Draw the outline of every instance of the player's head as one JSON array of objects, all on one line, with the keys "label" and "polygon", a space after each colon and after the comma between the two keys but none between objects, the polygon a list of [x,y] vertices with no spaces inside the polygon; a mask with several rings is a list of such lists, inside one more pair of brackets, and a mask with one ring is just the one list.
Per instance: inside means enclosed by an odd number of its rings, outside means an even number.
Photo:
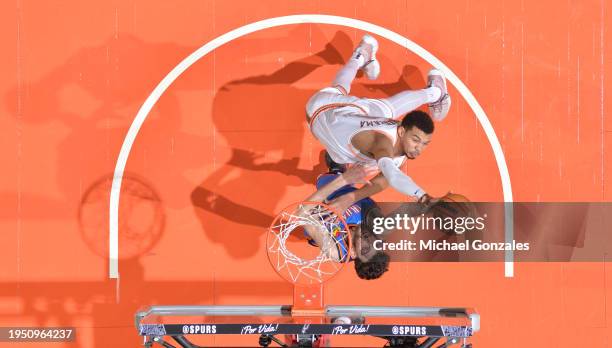
[{"label": "player's head", "polygon": [[389,261],[389,256],[382,251],[378,251],[366,261],[363,261],[359,258],[355,259],[354,264],[355,270],[359,278],[369,280],[380,278],[384,273],[388,271]]},{"label": "player's head", "polygon": [[354,230],[352,230],[353,241],[352,256],[354,259],[354,265],[357,275],[362,279],[370,280],[379,278],[388,270],[389,262],[389,256],[383,252],[375,249],[374,247],[374,243],[377,239],[375,235],[369,231],[361,228],[361,226],[356,226]]},{"label": "player's head", "polygon": [[355,252],[354,266],[357,274],[360,278],[369,280],[379,278],[388,270],[389,262],[389,256],[382,251],[378,250],[374,247],[374,242],[379,239],[372,231],[372,224],[373,218],[382,214],[378,206],[376,204],[368,206],[363,213],[363,219],[365,219],[357,232],[353,234],[353,249]]},{"label": "player's head", "polygon": [[415,159],[421,154],[430,142],[434,131],[434,124],[430,116],[425,112],[418,110],[414,110],[406,115],[398,127],[398,134],[403,151],[408,159]]}]

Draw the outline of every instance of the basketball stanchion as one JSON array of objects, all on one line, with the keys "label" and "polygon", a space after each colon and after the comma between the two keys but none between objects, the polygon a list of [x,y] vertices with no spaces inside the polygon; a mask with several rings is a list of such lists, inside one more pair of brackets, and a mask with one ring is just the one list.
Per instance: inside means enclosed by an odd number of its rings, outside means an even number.
[{"label": "basketball stanchion", "polygon": [[350,259],[352,244],[351,231],[343,217],[326,204],[318,202],[300,202],[288,206],[279,213],[268,230],[266,248],[269,261],[276,272],[284,279],[293,284],[293,301],[292,305],[256,306],[208,306],[190,305],[145,307],[136,313],[135,323],[146,347],[158,344],[167,347],[175,347],[162,338],[169,336],[183,348],[199,348],[188,339],[186,335],[259,335],[259,346],[268,347],[274,343],[282,347],[321,347],[330,345],[330,337],[362,335],[377,337],[383,340],[386,347],[427,348],[440,343],[445,347],[472,348],[468,340],[480,327],[480,317],[473,309],[465,308],[378,306],[337,306],[325,305],[323,285],[336,275]]}]

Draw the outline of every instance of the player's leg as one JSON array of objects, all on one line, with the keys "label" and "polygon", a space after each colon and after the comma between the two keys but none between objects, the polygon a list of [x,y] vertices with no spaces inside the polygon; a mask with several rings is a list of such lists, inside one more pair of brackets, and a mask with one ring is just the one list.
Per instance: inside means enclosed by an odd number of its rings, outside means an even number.
[{"label": "player's leg", "polygon": [[436,69],[431,69],[428,75],[428,87],[421,90],[408,90],[380,100],[389,108],[386,110],[381,110],[381,117],[389,117],[388,109],[391,109],[391,118],[398,118],[415,109],[425,104],[428,104],[431,117],[436,121],[440,121],[445,118],[450,108],[451,100],[447,92],[445,78],[442,72]]},{"label": "player's leg", "polygon": [[422,105],[431,103],[436,101],[440,98],[441,92],[437,87],[431,87],[421,90],[410,90],[404,91],[384,99],[381,101],[388,105],[391,111],[392,118],[397,118],[402,116],[411,111],[416,109]]},{"label": "player's leg", "polygon": [[361,41],[346,64],[340,70],[337,74],[330,87],[324,88],[313,95],[309,100],[306,106],[307,120],[308,122],[315,111],[324,106],[332,104],[351,104],[357,101],[359,98],[349,95],[351,84],[360,68],[370,80],[377,78],[380,72],[380,66],[375,56],[378,46],[376,39],[369,35],[364,35]]},{"label": "player's leg", "polygon": [[375,38],[367,34],[366,33],[348,61],[340,70],[332,83],[332,86],[338,88],[342,89],[344,94],[349,94],[352,82],[354,79],[359,69],[363,69],[367,78],[372,80],[377,78],[380,72],[380,65],[375,56],[378,49],[378,44]]},{"label": "player's leg", "polygon": [[429,87],[429,88],[418,90],[406,90],[389,97],[382,99],[361,98],[355,103],[368,110],[367,116],[377,118],[383,118],[396,119],[401,117],[412,110],[416,109],[422,105],[434,102],[440,98],[440,90],[436,87]]}]

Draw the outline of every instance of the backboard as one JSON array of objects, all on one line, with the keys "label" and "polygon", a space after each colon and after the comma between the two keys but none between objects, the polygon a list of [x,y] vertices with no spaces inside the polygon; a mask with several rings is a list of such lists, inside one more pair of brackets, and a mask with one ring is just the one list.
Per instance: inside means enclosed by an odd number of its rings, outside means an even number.
[{"label": "backboard", "polygon": [[342,269],[348,258],[332,260],[324,247],[309,255],[299,248],[311,248],[303,239],[294,245],[289,242],[289,235],[304,233],[296,227],[304,227],[308,233],[320,233],[321,240],[332,240],[328,247],[340,250],[338,243],[343,243],[345,255],[350,255],[351,240],[349,227],[342,217],[324,204],[317,202],[301,202],[284,209],[273,222],[269,230],[267,248],[269,261],[273,269],[284,279],[293,284],[293,303],[289,305],[252,306],[188,305],[146,307],[136,313],[135,324],[147,348],[156,343],[168,348],[176,347],[164,339],[170,337],[183,348],[200,347],[188,340],[187,335],[249,335],[258,336],[258,346],[305,347],[315,347],[330,346],[334,336],[371,336],[380,338],[380,346],[411,348],[448,347],[458,344],[463,348],[472,347],[468,340],[480,327],[480,317],[474,310],[466,308],[377,306],[325,306],[323,284]]},{"label": "backboard", "polygon": [[154,342],[169,347],[175,347],[163,339],[169,336],[183,348],[199,347],[187,340],[186,335],[254,335],[253,342],[258,342],[260,346],[288,346],[313,347],[320,346],[327,336],[365,335],[382,338],[380,346],[428,348],[441,343],[443,347],[472,347],[467,340],[480,328],[480,316],[472,310],[464,308],[412,307],[340,306],[328,306],[321,312],[303,316],[293,315],[291,306],[152,306],[143,309],[136,314],[136,324],[140,335],[144,337],[146,347],[150,347]]}]

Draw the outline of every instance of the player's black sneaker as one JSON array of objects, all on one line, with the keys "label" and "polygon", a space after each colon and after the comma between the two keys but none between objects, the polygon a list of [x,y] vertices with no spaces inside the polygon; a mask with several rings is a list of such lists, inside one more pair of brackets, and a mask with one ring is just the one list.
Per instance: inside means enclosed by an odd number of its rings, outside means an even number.
[{"label": "player's black sneaker", "polygon": [[326,151],[325,154],[325,161],[328,168],[329,173],[344,173],[346,170],[346,164],[339,164],[334,161]]}]

